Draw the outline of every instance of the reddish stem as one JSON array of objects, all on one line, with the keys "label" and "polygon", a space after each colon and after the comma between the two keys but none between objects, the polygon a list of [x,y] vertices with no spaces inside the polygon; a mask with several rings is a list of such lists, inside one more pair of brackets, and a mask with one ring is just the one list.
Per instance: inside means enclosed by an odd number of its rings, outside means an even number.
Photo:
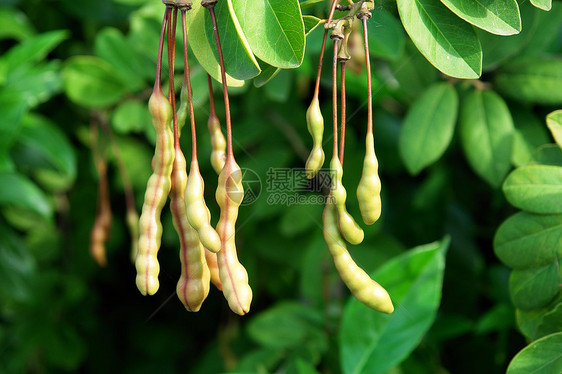
[{"label": "reddish stem", "polygon": [[337,60],[339,40],[334,38],[333,44],[334,50],[333,54],[332,73],[332,89],[333,111],[333,153],[334,157],[338,157],[338,134],[337,130],[338,126],[337,121],[337,67],[338,58]]},{"label": "reddish stem", "polygon": [[[326,29],[325,30],[321,47],[318,66],[316,81],[315,86],[313,99],[318,98],[321,75],[323,59],[328,32],[330,30]],[[326,24],[329,24],[331,22],[339,0],[333,0],[328,18]]]},{"label": "reddish stem", "polygon": [[169,98],[172,109],[173,121],[174,139],[174,143],[175,147],[179,147],[179,130],[177,118],[176,105],[174,82],[175,68],[175,43],[177,15],[177,8],[174,8],[173,13],[173,22],[170,18],[171,12],[169,13],[168,24],[168,54],[169,76]]},{"label": "reddish stem", "polygon": [[339,156],[340,162],[343,166],[344,153],[345,143],[346,121],[346,101],[345,78],[345,66],[346,62],[341,60],[340,65],[340,79],[341,101],[341,113],[340,136],[340,145]]},{"label": "reddish stem", "polygon": [[194,112],[192,97],[192,89],[190,80],[190,76],[188,54],[187,28],[186,23],[186,11],[182,9],[182,21],[183,39],[184,69],[184,85],[186,85],[188,96],[188,104],[190,116],[190,120],[192,140],[192,161],[197,162],[197,149],[196,132]]},{"label": "reddish stem", "polygon": [[372,90],[371,67],[370,62],[368,42],[367,25],[367,18],[361,19],[363,28],[364,41],[364,45],[366,61],[367,79],[368,101],[368,115],[367,134],[373,133],[372,121],[373,123],[373,113],[372,94]]},{"label": "reddish stem", "polygon": [[208,7],[211,16],[219,60],[221,71],[221,76],[225,106],[226,118],[227,144],[227,157],[233,157],[232,140],[232,133],[231,124],[230,109],[227,86],[225,69],[224,62],[217,25],[215,13],[213,7]]},{"label": "reddish stem", "polygon": [[153,91],[161,90],[161,77],[162,61],[163,49],[164,39],[167,21],[170,8],[166,7],[163,18],[160,36],[157,59],[155,82]]},{"label": "reddish stem", "polygon": [[212,117],[216,117],[215,105],[213,92],[212,81],[210,74],[207,74],[208,82],[209,93],[210,111],[210,116]]}]

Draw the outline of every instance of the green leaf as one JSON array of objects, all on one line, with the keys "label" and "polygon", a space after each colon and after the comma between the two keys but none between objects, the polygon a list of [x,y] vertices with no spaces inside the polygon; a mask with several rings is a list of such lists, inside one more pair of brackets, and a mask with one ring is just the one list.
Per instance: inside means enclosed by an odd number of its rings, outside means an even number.
[{"label": "green leaf", "polygon": [[4,7],[0,9],[0,39],[13,38],[22,41],[31,37],[34,33],[33,27],[25,15],[16,9]]},{"label": "green leaf", "polygon": [[11,90],[0,87],[0,118],[3,120],[0,120],[0,150],[8,149],[9,146],[15,138],[19,129],[21,119],[25,113],[27,108],[27,105],[21,92],[14,92]]},{"label": "green leaf", "polygon": [[291,90],[293,81],[292,71],[286,70],[281,70],[276,76],[271,79],[268,85],[266,85],[264,89],[267,97],[274,101],[281,102],[285,102],[291,94]]},{"label": "green leaf", "polygon": [[[260,73],[260,68],[242,31],[235,15],[231,10],[231,0],[217,2],[215,11],[223,54],[226,73],[232,78],[227,80],[227,85],[240,86],[244,84],[243,80],[255,77]],[[221,83],[221,75],[211,18],[207,9],[201,6],[200,2],[194,2],[192,10],[187,12],[188,34],[189,43],[198,61],[213,78]],[[189,32],[189,30],[197,30],[197,32]]]},{"label": "green leaf", "polygon": [[465,97],[461,107],[460,122],[460,135],[465,154],[475,172],[495,187],[499,187],[511,167],[511,159],[514,127],[511,115],[507,106],[501,97],[492,90],[475,90]]},{"label": "green leaf", "polygon": [[34,150],[48,161],[55,169],[63,174],[67,178],[74,179],[76,175],[76,156],[73,147],[63,132],[54,124],[47,119],[38,115],[30,114],[23,119],[20,135],[18,141]]},{"label": "green leaf", "polygon": [[552,374],[562,372],[562,332],[558,332],[532,342],[516,355],[509,364],[506,374]]},{"label": "green leaf", "polygon": [[470,25],[459,21],[455,15],[437,0],[397,0],[399,14],[405,29],[416,46],[432,65],[444,73],[453,77],[473,79],[481,76],[482,62],[482,49],[474,31]]},{"label": "green leaf", "polygon": [[496,331],[504,331],[514,327],[514,318],[513,307],[506,303],[498,303],[498,304],[485,313],[479,320],[475,328],[475,332],[479,334],[484,334]]},{"label": "green leaf", "polygon": [[26,301],[33,294],[32,281],[36,271],[36,262],[24,244],[14,232],[8,227],[4,225],[0,225],[0,236],[3,240],[0,240],[0,295],[2,295],[3,301],[8,297],[20,301]]},{"label": "green leaf", "polygon": [[562,148],[556,144],[544,144],[536,149],[536,150],[532,155],[532,163],[545,165],[558,166],[562,167]]},{"label": "green leaf", "polygon": [[562,167],[538,165],[531,165],[518,168],[509,174],[502,187],[507,200],[516,207],[534,213],[551,214],[562,213]]},{"label": "green leaf", "polygon": [[519,8],[516,0],[486,0],[482,1],[466,0],[442,0],[440,1],[458,16],[468,22],[482,29],[494,34],[501,35],[512,35],[521,32],[521,20],[519,12]]},{"label": "green leaf", "polygon": [[304,15],[303,17],[302,15],[303,23],[304,23],[305,35],[307,35],[319,26],[323,21],[319,18],[314,16],[308,15]]},{"label": "green leaf", "polygon": [[410,173],[414,175],[418,174],[422,169],[438,160],[445,151],[451,142],[457,117],[458,103],[458,96],[454,87],[447,83],[438,83],[429,87],[410,108],[404,120],[399,139],[399,149],[403,160]]},{"label": "green leaf", "polygon": [[70,58],[66,63],[63,69],[63,83],[66,94],[75,103],[92,109],[105,108],[120,101],[123,97],[127,90],[124,84],[120,79],[117,73],[110,64],[100,58],[87,56],[76,56]]},{"label": "green leaf", "polygon": [[495,84],[499,91],[517,101],[550,105],[562,104],[562,90],[559,89],[562,85],[562,58],[543,56],[533,56],[531,57],[525,57],[506,63],[497,74],[495,80]]},{"label": "green leaf", "polygon": [[328,345],[328,339],[323,330],[323,315],[319,310],[294,302],[284,302],[271,307],[257,315],[248,323],[247,330],[250,337],[264,347],[280,349],[296,348],[304,344],[317,344],[319,348],[326,349]]},{"label": "green leaf", "polygon": [[547,125],[554,139],[558,145],[562,148],[562,110],[557,110],[547,115],[546,120]]},{"label": "green leaf", "polygon": [[555,259],[551,264],[539,268],[519,270],[513,270],[510,277],[509,286],[511,298],[515,307],[524,310],[529,310],[543,307],[555,298],[560,290],[562,279],[559,273],[559,267],[558,263],[559,259]]},{"label": "green leaf", "polygon": [[34,184],[24,176],[18,173],[6,172],[0,172],[0,196],[0,205],[7,205],[9,204],[21,207],[32,211],[47,219],[51,218],[53,213],[52,206],[43,192]]},{"label": "green leaf", "polygon": [[236,1],[230,2],[253,53],[260,59],[273,66],[283,68],[297,68],[302,62],[304,57],[305,35],[304,26],[298,0],[264,0],[262,1]]},{"label": "green leaf", "polygon": [[418,247],[389,261],[372,274],[373,278],[387,289],[397,307],[393,314],[387,315],[371,310],[354,299],[350,300],[345,307],[340,336],[340,356],[344,374],[351,374],[367,373],[372,374],[383,373],[398,364],[414,349],[433,322],[440,302],[444,268],[444,257],[449,244],[449,238],[441,241]]},{"label": "green leaf", "polygon": [[130,90],[135,91],[141,89],[145,84],[143,77],[148,69],[154,74],[152,63],[136,51],[127,41],[120,31],[114,28],[105,28],[96,35],[95,46],[96,55],[109,62]]},{"label": "green leaf", "polygon": [[112,127],[118,134],[125,134],[133,132],[141,133],[145,131],[153,130],[150,114],[147,105],[137,100],[129,100],[121,103],[112,114],[111,121]]},{"label": "green leaf", "polygon": [[46,32],[28,39],[12,48],[1,59],[6,63],[6,67],[9,71],[23,65],[37,62],[45,58],[50,51],[51,51],[64,40],[68,38],[70,34],[65,30],[58,30],[54,31]]},{"label": "green leaf", "polygon": [[49,100],[53,95],[62,91],[62,83],[60,71],[61,65],[59,61],[51,61],[49,62],[40,64],[36,66],[23,66],[12,71],[12,74],[9,75],[5,84],[5,89],[10,91],[14,94],[21,95],[23,102],[27,107],[32,108],[40,104]]},{"label": "green leaf", "polygon": [[[385,9],[381,8],[373,12],[373,16],[368,21],[369,51],[371,55],[392,60],[398,59],[404,51],[406,38],[405,37],[402,26],[395,16]],[[362,33],[358,30],[354,30],[358,38],[361,42],[355,48],[363,48]]]},{"label": "green leaf", "polygon": [[259,76],[257,76],[254,80],[254,85],[259,88],[263,86],[276,76],[280,71],[281,73],[281,69],[264,63],[261,65],[263,69]]},{"label": "green leaf", "polygon": [[545,308],[527,311],[519,310],[516,311],[517,322],[520,330],[524,334],[531,340],[535,340],[550,334],[557,332],[562,331],[562,302],[553,302],[553,304]]},{"label": "green leaf", "polygon": [[552,8],[552,0],[530,0],[531,4],[536,7],[543,10],[548,11]]},{"label": "green leaf", "polygon": [[523,269],[534,268],[550,264],[557,258],[562,257],[562,247],[559,240],[562,236],[562,215],[538,215],[525,212],[519,212],[509,218],[501,224],[496,233],[494,240],[494,250],[497,256],[504,264],[515,269]]},{"label": "green leaf", "polygon": [[301,1],[300,4],[301,9],[306,9],[311,7],[317,4],[326,1],[324,0],[304,0],[306,1]]}]

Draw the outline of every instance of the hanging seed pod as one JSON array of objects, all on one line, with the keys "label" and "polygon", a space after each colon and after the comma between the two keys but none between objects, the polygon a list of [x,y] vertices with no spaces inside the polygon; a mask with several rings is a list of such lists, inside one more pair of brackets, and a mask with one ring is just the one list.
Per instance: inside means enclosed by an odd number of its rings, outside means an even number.
[{"label": "hanging seed pod", "polygon": [[338,212],[336,206],[328,201],[325,207],[323,215],[323,235],[333,259],[336,268],[342,280],[356,299],[370,308],[383,313],[392,313],[394,309],[391,299],[386,290],[379,284],[370,278],[368,274],[355,263],[347,250],[346,245],[340,234],[338,226]]},{"label": "hanging seed pod", "polygon": [[351,244],[358,244],[362,242],[364,237],[364,232],[347,211],[345,204],[347,195],[346,191],[342,183],[343,169],[339,161],[337,155],[331,159],[330,167],[332,182],[332,189],[331,193],[334,199],[334,202],[337,209],[338,223],[342,236]]},{"label": "hanging seed pod", "polygon": [[322,147],[322,143],[324,128],[324,121],[320,109],[318,97],[315,95],[307,111],[306,117],[307,121],[307,128],[313,139],[313,147],[305,165],[307,178],[311,179],[316,175],[323,165],[325,159],[325,155]]},{"label": "hanging seed pod", "polygon": [[367,71],[368,111],[366,139],[365,143],[366,147],[362,176],[357,188],[357,197],[363,221],[368,225],[372,224],[378,220],[381,214],[381,199],[380,195],[381,189],[381,182],[378,173],[378,161],[375,154],[373,130],[372,82],[371,81],[371,70],[368,44],[367,23],[367,19],[371,17],[371,14],[365,3],[364,3],[357,17],[361,20],[363,28],[363,41],[366,67]]},{"label": "hanging seed pod", "polygon": [[167,199],[171,186],[171,175],[174,157],[173,135],[169,125],[172,120],[172,106],[161,90],[161,81],[160,74],[166,22],[169,18],[171,8],[167,7],[164,14],[160,38],[157,63],[156,78],[152,94],[149,100],[149,111],[152,119],[152,123],[156,133],[156,147],[153,159],[153,172],[148,181],[141,216],[139,222],[139,230],[140,234],[138,252],[135,261],[135,266],[137,271],[136,282],[137,287],[143,295],[152,295],[157,292],[159,285],[158,276],[160,268],[157,258],[157,254],[161,244],[162,228],[160,218],[161,210]]},{"label": "hanging seed pod", "polygon": [[174,156],[173,135],[169,125],[172,119],[172,109],[170,104],[159,88],[154,90],[149,102],[149,109],[157,135],[156,147],[154,159],[154,171],[148,182],[139,225],[140,236],[139,241],[139,249],[135,263],[137,271],[136,284],[143,295],[153,295],[159,288],[158,276],[160,268],[157,258],[157,253],[160,247],[162,228],[160,220],[161,210],[167,199],[171,186],[171,175]]}]

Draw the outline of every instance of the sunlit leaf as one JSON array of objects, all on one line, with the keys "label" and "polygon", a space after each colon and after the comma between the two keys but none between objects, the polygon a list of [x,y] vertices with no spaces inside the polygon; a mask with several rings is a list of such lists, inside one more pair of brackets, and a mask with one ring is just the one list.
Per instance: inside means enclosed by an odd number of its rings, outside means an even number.
[{"label": "sunlit leaf", "polygon": [[521,29],[521,22],[518,5],[516,0],[487,0],[483,1],[463,0],[440,0],[445,5],[461,18],[470,23],[493,34],[504,35],[510,35],[517,34]]},{"label": "sunlit leaf", "polygon": [[506,179],[502,187],[508,201],[513,205],[523,210],[535,213],[551,214],[556,213],[562,213],[562,167],[538,165],[530,165],[521,167],[513,171]]},{"label": "sunlit leaf", "polygon": [[562,110],[557,110],[547,115],[546,120],[547,125],[554,139],[558,145],[562,148]]},{"label": "sunlit leaf", "polygon": [[[232,78],[227,80],[228,85],[239,86],[244,84],[243,80],[255,77],[260,73],[260,68],[251,51],[250,47],[235,15],[231,10],[231,0],[217,2],[215,12],[224,60],[226,73]],[[215,80],[221,82],[221,76],[217,49],[210,15],[208,10],[201,6],[200,2],[193,2],[193,8],[187,14],[188,30],[195,30],[199,32],[188,32],[189,43],[198,61]]]},{"label": "sunlit leaf", "polygon": [[447,75],[459,78],[477,78],[481,75],[482,63],[482,52],[480,44],[471,26],[463,22],[459,22],[457,17],[438,0],[397,0],[399,14],[405,29],[416,46],[420,51],[434,66]]},{"label": "sunlit leaf", "polygon": [[531,4],[532,4],[536,7],[543,10],[548,11],[552,8],[552,0],[530,0]]},{"label": "sunlit leaf", "polygon": [[232,1],[232,8],[254,54],[262,60],[271,65],[282,68],[294,68],[299,66],[304,58],[305,32],[298,0],[261,0],[259,1]]}]

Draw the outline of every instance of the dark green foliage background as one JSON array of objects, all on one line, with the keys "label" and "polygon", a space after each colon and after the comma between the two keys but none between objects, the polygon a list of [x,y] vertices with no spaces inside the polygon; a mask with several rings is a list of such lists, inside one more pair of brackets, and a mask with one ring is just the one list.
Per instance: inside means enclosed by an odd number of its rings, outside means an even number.
[{"label": "dark green foliage background", "polygon": [[[151,169],[154,137],[146,106],[153,82],[161,3],[143,0],[25,1],[11,0],[0,3],[0,323],[0,373],[151,373],[155,372],[184,373],[347,373],[345,353],[352,341],[341,328],[354,309],[346,288],[339,282],[321,235],[321,204],[272,204],[266,173],[271,168],[303,168],[311,144],[304,117],[311,96],[322,35],[322,26],[308,35],[303,64],[296,70],[283,70],[260,89],[249,80],[243,88],[230,88],[235,152],[239,166],[253,170],[263,181],[260,199],[240,210],[237,238],[240,259],[249,272],[254,298],[250,314],[241,318],[230,312],[221,294],[213,287],[199,314],[187,312],[174,294],[179,273],[178,242],[167,207],[163,211],[164,231],[160,253],[160,289],[154,297],[142,297],[135,286],[135,269],[129,258],[130,237],[126,227],[122,184],[112,151],[108,151],[113,222],[107,247],[108,265],[102,269],[88,256],[89,237],[96,213],[97,177],[89,146],[89,124],[92,119],[106,121],[112,127],[132,181],[138,210]],[[509,290],[510,270],[494,254],[494,236],[500,224],[517,211],[505,198],[501,185],[509,170],[527,163],[538,146],[554,142],[543,119],[562,104],[562,5],[556,1],[548,14],[521,0],[522,33],[504,38],[477,30],[484,56],[480,81],[455,80],[439,73],[418,51],[401,26],[395,1],[375,1],[376,13],[370,24],[375,104],[374,132],[383,188],[383,215],[379,223],[365,229],[365,243],[349,250],[360,265],[370,273],[401,255],[410,256],[409,248],[442,240],[442,251],[435,251],[435,267],[450,238],[444,266],[424,292],[435,286],[441,301],[428,331],[420,330],[420,343],[402,362],[385,373],[503,373],[515,354],[540,335],[520,334]],[[507,163],[502,171],[487,171],[486,164],[470,148],[470,111],[482,88],[492,88],[482,95],[497,95],[513,118],[513,146],[507,150]],[[348,190],[348,208],[355,217],[360,217],[353,191],[360,177],[366,120],[365,73],[348,73],[348,125],[344,183]],[[400,129],[415,126],[415,103],[432,87],[442,87],[459,109],[444,108],[442,128],[426,120],[429,136],[435,129],[452,135],[439,138],[443,151],[424,161],[408,153],[407,136],[417,139],[421,134],[404,134]],[[191,55],[201,169],[206,183],[206,197],[215,224],[219,212],[214,200],[216,177],[209,162],[210,142],[205,126],[208,115],[206,76]],[[331,128],[330,77],[326,58],[320,97],[327,128]],[[326,17],[327,3],[309,0],[304,14]],[[216,110],[225,126],[221,92],[215,81]],[[186,130],[182,140],[184,153],[189,155],[190,140]],[[562,319],[557,313],[550,321],[556,333]],[[375,364],[358,372],[381,373]],[[331,155],[328,130],[325,135],[327,160]],[[543,308],[554,308],[561,299],[560,294]],[[358,315],[368,320],[372,312],[359,309]],[[306,198],[321,196],[319,192],[300,192]],[[405,315],[420,313],[413,307]],[[158,6],[141,8],[151,2]]]}]

